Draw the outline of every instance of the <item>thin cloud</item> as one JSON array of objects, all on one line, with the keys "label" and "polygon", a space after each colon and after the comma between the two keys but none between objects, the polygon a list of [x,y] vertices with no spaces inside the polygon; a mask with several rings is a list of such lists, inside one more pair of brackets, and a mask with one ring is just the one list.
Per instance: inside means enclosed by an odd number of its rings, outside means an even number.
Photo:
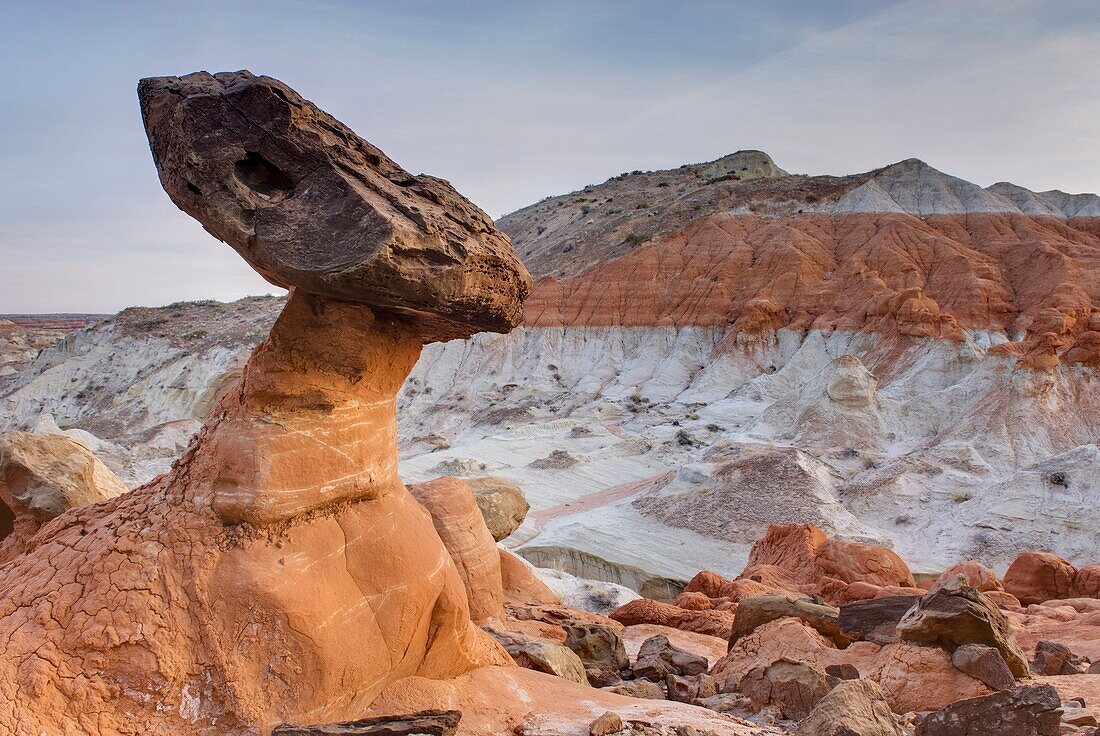
[{"label": "thin cloud", "polygon": [[1006,179],[1034,189],[1100,190],[1100,6],[1089,2],[861,2],[507,3],[201,2],[184,5],[43,2],[13,5],[0,32],[0,57],[10,71],[5,134],[0,139],[0,258],[5,262],[0,311],[113,311],[125,306],[273,291],[238,256],[173,207],[158,185],[138,115],[134,86],[141,75],[244,68],[282,78],[371,140],[410,170],[441,175],[494,216],[627,170],[660,168],[713,158],[740,148],[764,148],[788,171],[847,174],[914,156],[983,185]]}]

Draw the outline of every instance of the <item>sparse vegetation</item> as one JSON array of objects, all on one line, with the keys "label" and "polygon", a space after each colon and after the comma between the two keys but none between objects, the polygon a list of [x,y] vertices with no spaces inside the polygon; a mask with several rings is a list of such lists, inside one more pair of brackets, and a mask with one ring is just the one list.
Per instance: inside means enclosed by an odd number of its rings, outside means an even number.
[{"label": "sparse vegetation", "polygon": [[1049,477],[1049,481],[1051,485],[1067,488],[1069,487],[1069,479],[1067,474],[1063,471],[1054,471]]},{"label": "sparse vegetation", "polygon": [[951,494],[951,498],[953,502],[958,503],[963,503],[972,499],[973,495],[967,491],[956,491]]},{"label": "sparse vegetation", "polygon": [[647,238],[645,236],[635,233],[631,233],[624,238],[624,243],[628,244],[632,246],[636,246],[646,242]]},{"label": "sparse vegetation", "polygon": [[136,322],[133,325],[134,329],[141,331],[152,331],[157,328],[165,325],[170,321],[164,317],[156,317]]}]

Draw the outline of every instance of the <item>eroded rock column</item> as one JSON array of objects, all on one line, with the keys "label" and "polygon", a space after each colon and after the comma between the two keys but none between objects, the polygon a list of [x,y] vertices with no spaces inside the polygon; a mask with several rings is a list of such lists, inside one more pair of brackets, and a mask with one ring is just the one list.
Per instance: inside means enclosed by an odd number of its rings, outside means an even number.
[{"label": "eroded rock column", "polygon": [[531,280],[489,218],[440,179],[411,175],[353,132],[276,80],[242,72],[142,80],[138,93],[160,179],[175,203],[236,250],[264,276],[292,293],[269,338],[256,349],[238,385],[222,398],[171,472],[118,499],[66,511],[43,527],[23,552],[0,569],[0,731],[16,733],[253,734],[279,722],[326,722],[357,718],[385,686],[406,676],[451,677],[480,666],[511,661],[499,646],[472,623],[463,581],[423,507],[408,493],[397,475],[395,396],[426,342],[510,329],[518,323]]}]

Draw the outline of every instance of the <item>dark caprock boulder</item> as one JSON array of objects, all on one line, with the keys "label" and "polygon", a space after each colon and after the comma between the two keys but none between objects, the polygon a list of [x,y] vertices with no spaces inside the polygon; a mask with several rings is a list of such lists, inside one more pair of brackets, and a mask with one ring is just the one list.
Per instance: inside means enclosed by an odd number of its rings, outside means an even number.
[{"label": "dark caprock boulder", "polygon": [[912,608],[898,624],[897,629],[902,639],[922,644],[940,646],[951,652],[964,644],[977,643],[996,648],[1016,678],[1026,677],[1029,673],[1028,663],[1017,643],[1007,618],[987,596],[966,584],[958,577],[946,583],[937,585]]},{"label": "dark caprock boulder", "polygon": [[881,598],[861,600],[842,605],[839,614],[839,624],[842,634],[854,641],[864,640],[884,645],[894,642],[898,639],[897,624],[908,611],[921,600],[921,596],[890,596]]},{"label": "dark caprock boulder", "polygon": [[839,610],[830,606],[816,604],[811,601],[791,596],[777,595],[757,596],[743,600],[739,604],[727,647],[731,649],[739,639],[750,634],[758,628],[774,620],[786,617],[797,618],[832,640],[839,646],[846,646],[851,640],[842,633],[839,623]]},{"label": "dark caprock boulder", "polygon": [[1060,732],[1061,702],[1056,690],[1049,685],[1022,686],[983,697],[961,700],[928,715],[917,726],[914,736],[972,736],[977,733],[1001,736],[1058,736]]},{"label": "dark caprock boulder", "polygon": [[436,340],[466,337],[483,330],[505,331],[519,324],[531,282],[506,236],[495,229],[492,219],[440,178],[410,174],[350,129],[276,79],[241,71],[143,79],[138,90],[146,129],[161,182],[174,203],[235,250],[270,282],[330,298],[361,303],[418,318]]}]

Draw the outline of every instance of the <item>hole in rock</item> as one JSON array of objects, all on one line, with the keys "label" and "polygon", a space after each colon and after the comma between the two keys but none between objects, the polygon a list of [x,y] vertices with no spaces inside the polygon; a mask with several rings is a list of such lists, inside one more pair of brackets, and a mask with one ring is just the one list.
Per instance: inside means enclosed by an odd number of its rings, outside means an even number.
[{"label": "hole in rock", "polygon": [[284,198],[294,191],[294,182],[285,173],[259,153],[249,152],[244,158],[235,164],[236,177],[244,184],[262,196],[270,199],[277,198]]}]

